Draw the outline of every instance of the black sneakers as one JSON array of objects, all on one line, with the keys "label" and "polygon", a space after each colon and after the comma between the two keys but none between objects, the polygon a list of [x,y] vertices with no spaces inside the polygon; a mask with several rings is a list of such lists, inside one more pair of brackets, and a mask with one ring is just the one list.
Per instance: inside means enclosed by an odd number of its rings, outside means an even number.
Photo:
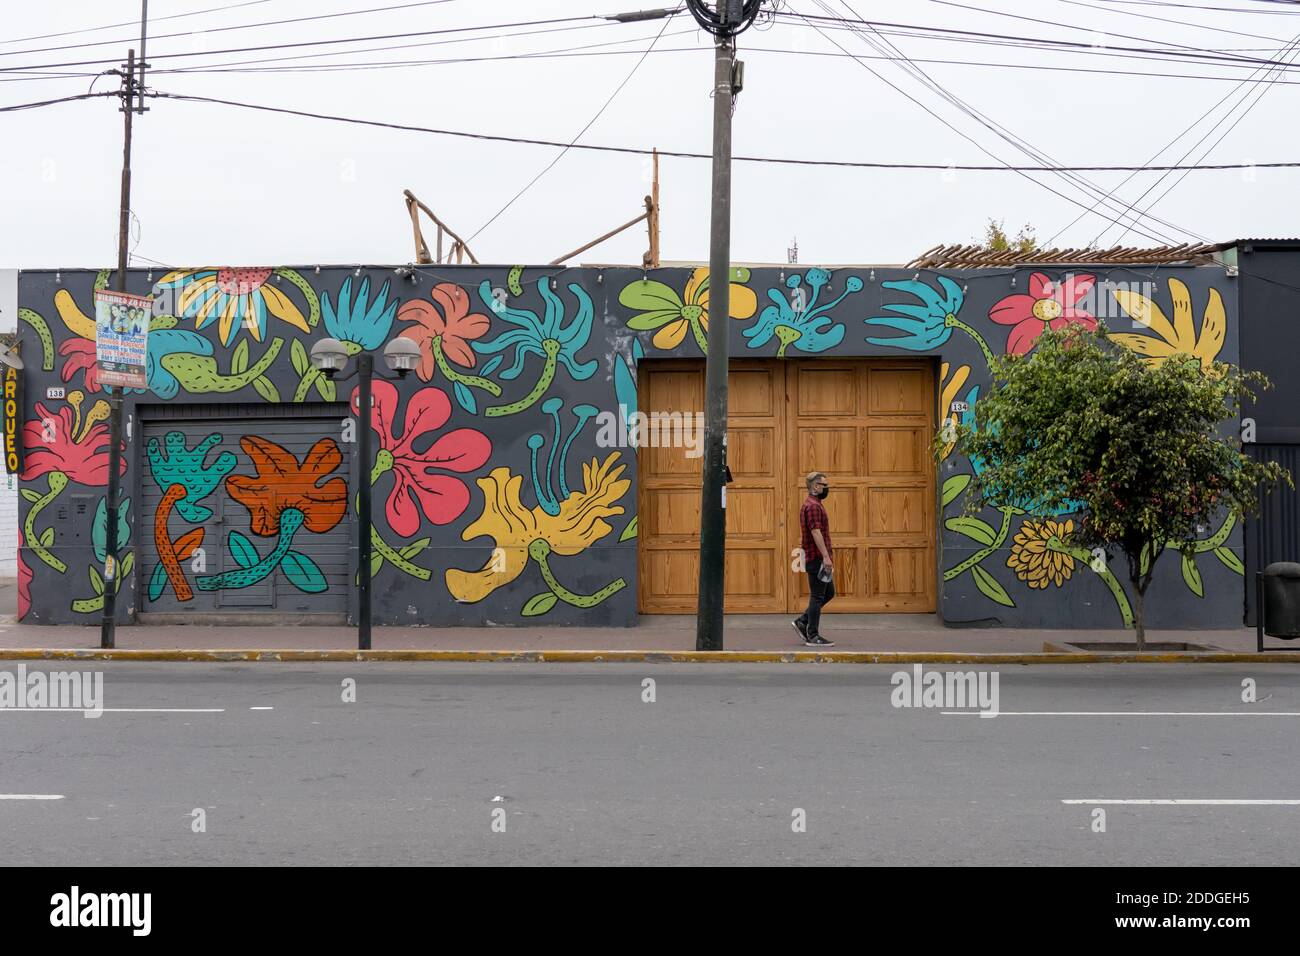
[{"label": "black sneakers", "polygon": [[806,626],[800,620],[796,619],[791,622],[791,623],[802,639],[806,642],[808,638]]},{"label": "black sneakers", "polygon": [[819,635],[815,635],[810,637],[806,637],[804,642],[806,646],[819,647],[829,647],[834,646],[834,642],[832,642]]}]

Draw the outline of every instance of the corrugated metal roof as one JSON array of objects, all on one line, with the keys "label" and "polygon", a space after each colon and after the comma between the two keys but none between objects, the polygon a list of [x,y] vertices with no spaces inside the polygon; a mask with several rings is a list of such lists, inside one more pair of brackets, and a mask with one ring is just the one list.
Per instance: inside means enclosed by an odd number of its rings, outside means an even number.
[{"label": "corrugated metal roof", "polygon": [[1118,246],[1107,249],[1079,248],[1038,250],[1025,254],[1016,250],[990,251],[979,245],[959,245],[936,246],[907,264],[906,268],[969,268],[1044,265],[1168,264],[1172,263],[1207,264],[1222,246],[1211,244],[1186,244],[1143,248]]}]

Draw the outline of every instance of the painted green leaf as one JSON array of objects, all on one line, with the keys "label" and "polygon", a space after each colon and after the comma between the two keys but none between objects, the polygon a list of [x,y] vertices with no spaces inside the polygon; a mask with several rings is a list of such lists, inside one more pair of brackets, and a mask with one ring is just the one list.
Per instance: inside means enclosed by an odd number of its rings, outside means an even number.
[{"label": "painted green leaf", "polygon": [[398,553],[405,559],[412,559],[431,544],[431,538],[427,537],[418,540],[407,545],[400,549]]},{"label": "painted green leaf", "polygon": [[104,590],[104,583],[102,577],[98,571],[94,566],[88,566],[88,574],[92,589],[97,594],[102,594]]},{"label": "painted green leaf", "polygon": [[299,552],[290,550],[285,555],[280,564],[281,570],[294,586],[307,593],[319,593],[328,589],[328,584],[321,570],[311,558]]},{"label": "painted green leaf", "polygon": [[971,480],[971,474],[959,474],[949,478],[944,482],[942,492],[942,505],[945,507],[958,497],[966,488]]},{"label": "painted green leaf", "polygon": [[634,515],[620,536],[619,541],[625,541],[637,537],[638,529],[637,525],[638,521],[638,517]]},{"label": "painted green leaf", "polygon": [[[629,284],[620,292],[619,299],[620,303],[628,308],[652,315],[678,315],[683,305],[678,293],[664,283],[654,280],[638,280]],[[653,328],[663,323],[662,319],[655,325],[634,325],[629,321],[629,327],[638,328]],[[636,317],[644,320],[647,316]]]},{"label": "painted green leaf", "polygon": [[149,328],[149,332],[171,329],[176,327],[178,323],[177,317],[168,315],[153,316],[150,321]]},{"label": "painted green leaf", "polygon": [[385,558],[380,552],[372,552],[371,563],[371,574],[372,578],[376,575],[383,566]]},{"label": "painted green leaf", "polygon": [[964,535],[984,545],[989,546],[993,545],[996,539],[996,532],[989,524],[976,517],[963,516],[951,518],[945,521],[945,527],[951,530]]},{"label": "painted green leaf", "polygon": [[53,547],[55,539],[55,532],[53,527],[47,527],[40,535],[39,540],[42,547],[49,549]]},{"label": "painted green leaf", "polygon": [[28,501],[33,503],[40,500],[41,495],[32,489],[24,488],[21,491],[22,496]]},{"label": "painted green leaf", "polygon": [[1187,555],[1182,555],[1182,573],[1184,581],[1192,592],[1199,597],[1204,597],[1204,592],[1202,578],[1194,559]]},{"label": "painted green leaf", "polygon": [[130,575],[134,565],[134,553],[129,551],[125,555],[121,562],[121,571],[117,578],[115,591],[120,591],[123,580]]},{"label": "painted green leaf", "polygon": [[523,616],[537,616],[548,612],[557,602],[557,596],[552,592],[548,591],[536,595],[527,602],[521,612]]},{"label": "painted green leaf", "polygon": [[300,340],[294,339],[291,345],[290,352],[291,362],[295,371],[300,377],[306,374],[307,370],[311,367],[309,358],[305,348]]},{"label": "painted green leaf", "polygon": [[249,344],[247,339],[242,339],[236,347],[231,358],[231,375],[237,375],[243,373],[248,367]]},{"label": "painted green leaf", "polygon": [[318,392],[325,401],[332,402],[336,400],[336,387],[334,382],[322,376],[317,376],[315,384]]},{"label": "painted green leaf", "polygon": [[260,377],[253,380],[252,384],[256,391],[268,402],[277,403],[281,400],[277,389],[266,377]]},{"label": "painted green leaf", "polygon": [[228,543],[232,556],[241,567],[250,568],[257,564],[260,558],[255,547],[248,538],[238,531],[233,530],[229,532]]},{"label": "painted green leaf", "polygon": [[148,599],[152,602],[158,600],[162,593],[165,587],[167,578],[165,570],[161,562],[155,566],[150,579],[148,587]]},{"label": "painted green leaf", "polygon": [[1237,574],[1244,576],[1245,570],[1241,561],[1231,550],[1226,547],[1220,546],[1214,550],[1214,553],[1224,565]]},{"label": "painted green leaf", "polygon": [[980,591],[988,598],[1006,607],[1015,607],[1015,603],[995,578],[987,571],[977,564],[971,568],[972,575]]}]

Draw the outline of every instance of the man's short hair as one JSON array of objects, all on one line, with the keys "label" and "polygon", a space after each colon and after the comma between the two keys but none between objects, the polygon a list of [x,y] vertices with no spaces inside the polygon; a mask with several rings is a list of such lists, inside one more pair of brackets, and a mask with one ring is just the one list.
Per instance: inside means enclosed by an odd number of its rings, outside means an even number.
[{"label": "man's short hair", "polygon": [[813,484],[825,477],[824,473],[817,471],[809,473],[806,477],[806,487],[811,491]]}]

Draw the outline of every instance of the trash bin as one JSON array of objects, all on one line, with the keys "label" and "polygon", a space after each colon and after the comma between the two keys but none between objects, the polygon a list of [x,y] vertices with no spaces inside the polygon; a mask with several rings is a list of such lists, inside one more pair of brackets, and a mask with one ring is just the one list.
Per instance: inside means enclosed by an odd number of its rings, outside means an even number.
[{"label": "trash bin", "polygon": [[1300,638],[1300,563],[1288,562],[1274,562],[1257,574],[1257,649],[1262,652],[1264,635],[1290,640]]}]

